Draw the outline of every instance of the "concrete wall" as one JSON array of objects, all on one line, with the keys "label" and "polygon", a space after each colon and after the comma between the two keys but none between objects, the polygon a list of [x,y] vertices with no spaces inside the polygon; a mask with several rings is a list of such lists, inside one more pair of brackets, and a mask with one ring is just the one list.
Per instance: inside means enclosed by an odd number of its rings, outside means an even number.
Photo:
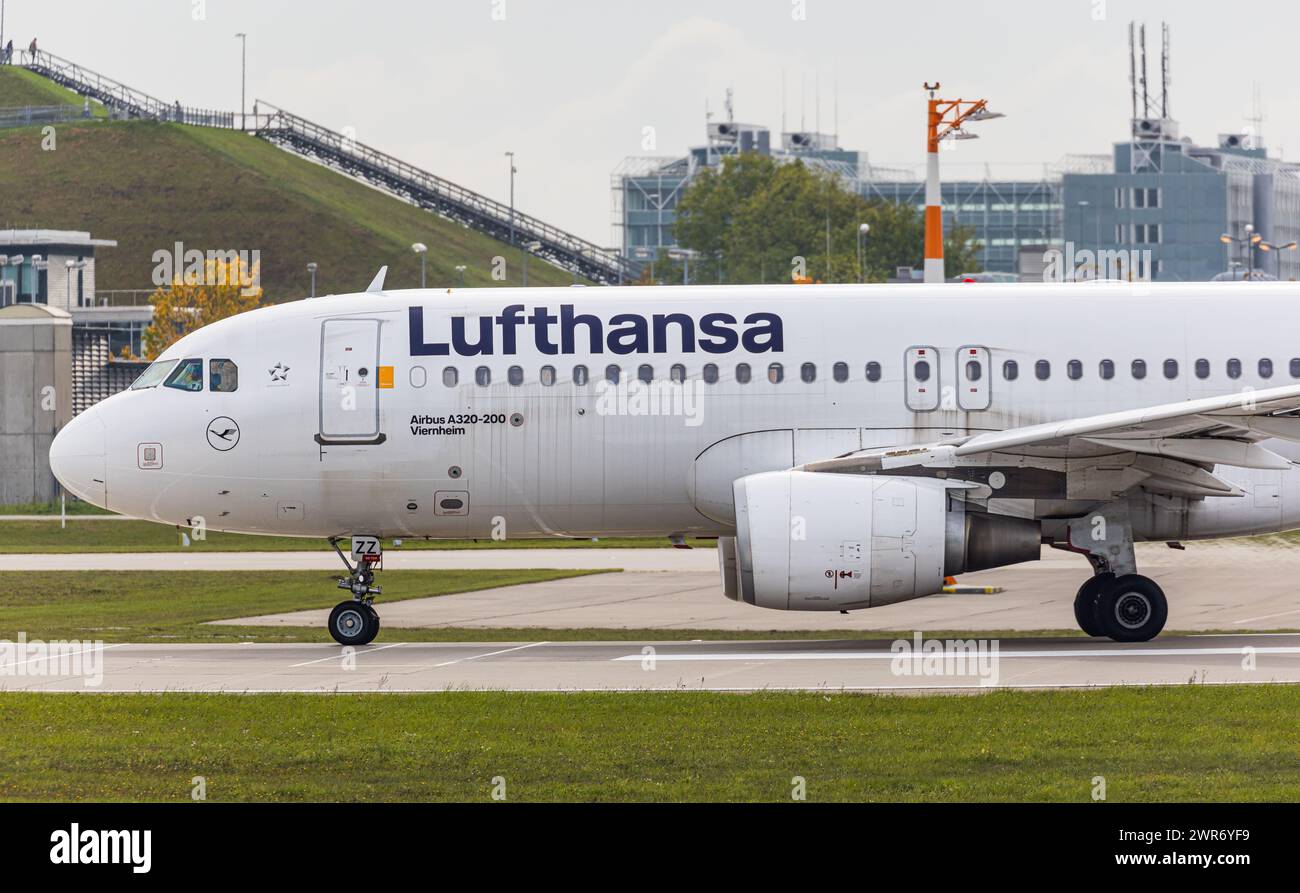
[{"label": "concrete wall", "polygon": [[70,314],[55,308],[25,305],[0,309],[0,506],[56,500],[60,489],[51,472],[48,459],[49,446],[58,430],[72,417],[72,374],[71,363],[72,327]]}]

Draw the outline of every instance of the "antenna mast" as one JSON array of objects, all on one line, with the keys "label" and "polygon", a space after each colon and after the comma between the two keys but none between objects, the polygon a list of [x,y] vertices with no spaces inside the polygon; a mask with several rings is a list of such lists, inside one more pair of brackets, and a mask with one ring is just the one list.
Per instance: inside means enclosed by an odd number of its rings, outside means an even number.
[{"label": "antenna mast", "polygon": [[1145,22],[1139,28],[1139,36],[1141,59],[1141,69],[1142,113],[1142,117],[1150,117],[1151,104],[1149,99],[1145,31]]}]

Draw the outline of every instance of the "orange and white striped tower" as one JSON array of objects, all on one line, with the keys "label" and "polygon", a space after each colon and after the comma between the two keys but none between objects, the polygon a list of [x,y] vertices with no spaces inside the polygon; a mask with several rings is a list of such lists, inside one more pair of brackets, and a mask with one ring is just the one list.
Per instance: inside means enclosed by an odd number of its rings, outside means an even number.
[{"label": "orange and white striped tower", "polygon": [[923,88],[929,93],[927,124],[927,165],[925,198],[924,281],[928,283],[941,283],[945,281],[941,184],[939,168],[939,144],[945,139],[972,139],[978,136],[964,130],[963,125],[968,121],[987,120],[1003,116],[987,110],[987,100],[969,102],[961,100],[944,100],[936,97],[941,85],[937,82],[933,85],[926,83]]}]

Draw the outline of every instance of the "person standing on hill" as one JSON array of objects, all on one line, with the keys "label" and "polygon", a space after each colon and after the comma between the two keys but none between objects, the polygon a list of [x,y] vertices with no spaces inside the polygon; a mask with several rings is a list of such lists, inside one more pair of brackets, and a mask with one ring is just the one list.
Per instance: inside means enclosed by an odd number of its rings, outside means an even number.
[{"label": "person standing on hill", "polygon": [[29,52],[31,56],[31,59],[34,63],[38,51],[37,38],[33,37],[29,47]]}]

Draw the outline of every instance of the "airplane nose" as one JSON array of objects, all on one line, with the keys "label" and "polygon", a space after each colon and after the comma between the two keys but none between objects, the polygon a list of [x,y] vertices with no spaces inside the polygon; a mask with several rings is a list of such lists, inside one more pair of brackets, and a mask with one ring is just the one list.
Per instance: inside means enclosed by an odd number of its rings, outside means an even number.
[{"label": "airplane nose", "polygon": [[92,407],[79,415],[63,427],[52,442],[49,455],[52,472],[66,490],[80,498],[97,506],[106,508],[106,427],[97,409]]}]

